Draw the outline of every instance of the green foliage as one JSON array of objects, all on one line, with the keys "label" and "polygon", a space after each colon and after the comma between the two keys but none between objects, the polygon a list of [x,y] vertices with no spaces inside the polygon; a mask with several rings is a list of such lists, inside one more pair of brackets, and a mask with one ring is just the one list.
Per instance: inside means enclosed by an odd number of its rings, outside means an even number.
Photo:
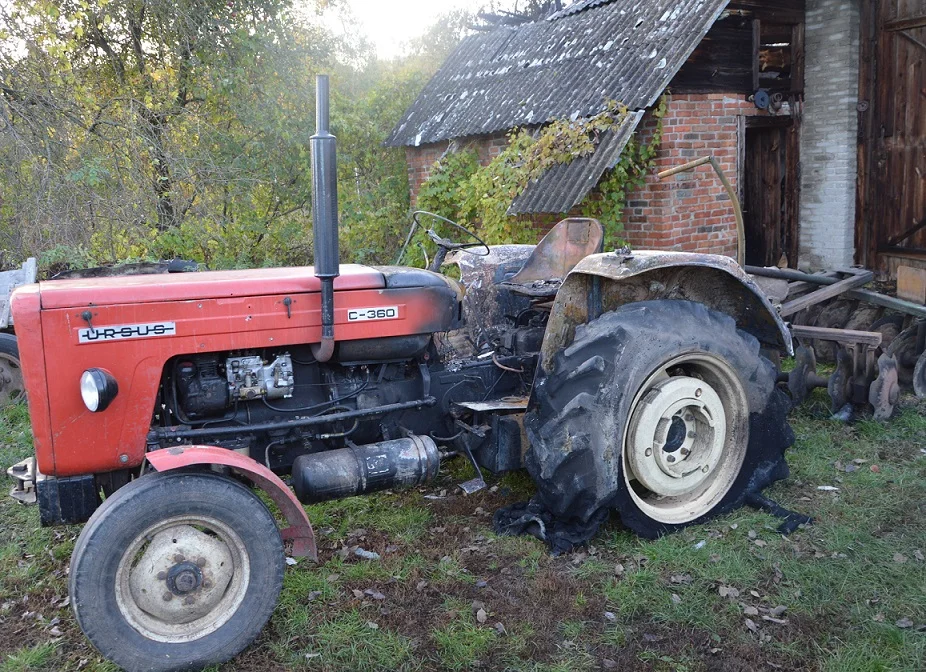
[{"label": "green foliage", "polygon": [[657,125],[651,137],[645,144],[637,137],[632,138],[624,149],[617,164],[605,173],[594,192],[587,197],[581,206],[584,216],[597,218],[605,228],[605,249],[618,247],[623,242],[620,237],[623,230],[623,213],[628,196],[631,192],[644,186],[646,175],[654,168],[656,156],[663,137],[663,120],[667,110],[667,99],[664,95],[651,113],[657,121]]},{"label": "green foliage", "polygon": [[[508,145],[486,166],[479,166],[475,151],[468,147],[449,152],[435,164],[419,195],[419,207],[452,219],[476,231],[489,243],[530,243],[537,239],[529,217],[508,215],[508,211],[516,197],[533,181],[555,166],[566,164],[594,153],[603,134],[622,122],[628,112],[625,106],[611,102],[605,111],[591,118],[574,121],[556,120],[534,133],[516,128],[508,136]],[[605,227],[607,244],[615,245],[622,230],[622,215],[628,192],[644,183],[645,175],[653,166],[662,136],[661,122],[667,108],[664,97],[652,114],[660,121],[651,138],[644,144],[635,138],[627,145],[617,165],[604,176],[597,190],[582,203],[583,214],[600,219]]]}]

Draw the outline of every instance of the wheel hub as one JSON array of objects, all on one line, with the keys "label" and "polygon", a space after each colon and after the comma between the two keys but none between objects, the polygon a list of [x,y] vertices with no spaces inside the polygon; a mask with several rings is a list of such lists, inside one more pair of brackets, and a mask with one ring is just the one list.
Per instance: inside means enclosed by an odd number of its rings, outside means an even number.
[{"label": "wheel hub", "polygon": [[144,552],[132,568],[129,580],[130,590],[136,605],[145,613],[167,624],[186,624],[206,616],[220,603],[232,578],[234,563],[230,551],[222,541],[189,525],[179,525],[158,532],[150,540]]},{"label": "wheel hub", "polygon": [[726,437],[726,415],[722,401],[716,392],[701,379],[682,376],[675,376],[654,384],[637,405],[630,420],[628,453],[629,465],[636,479],[657,496],[678,496],[695,490],[709,477],[721,454]]}]

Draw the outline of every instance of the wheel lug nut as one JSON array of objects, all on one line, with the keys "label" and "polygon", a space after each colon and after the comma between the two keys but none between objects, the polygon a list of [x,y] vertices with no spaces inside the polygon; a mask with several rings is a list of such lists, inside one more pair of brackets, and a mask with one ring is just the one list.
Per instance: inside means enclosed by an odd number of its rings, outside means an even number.
[{"label": "wheel lug nut", "polygon": [[183,600],[183,604],[186,605],[192,605],[195,601],[193,597],[192,596],[188,596]]},{"label": "wheel lug nut", "polygon": [[645,451],[645,456],[647,457],[651,457],[653,453],[653,451],[651,448],[647,448]]},{"label": "wheel lug nut", "polygon": [[702,470],[703,473],[708,473],[709,469],[709,466],[705,465]]},{"label": "wheel lug nut", "polygon": [[162,571],[157,574],[157,579],[160,580],[166,580],[168,574],[164,571]]},{"label": "wheel lug nut", "polygon": [[182,554],[177,553],[174,557],[174,561],[177,563],[181,563],[185,561],[185,556]]},{"label": "wheel lug nut", "polygon": [[207,563],[205,558],[201,556],[199,557],[198,557],[196,561],[196,565],[201,568],[206,566]]},{"label": "wheel lug nut", "polygon": [[703,392],[703,390],[699,388],[698,388],[695,393],[696,398],[700,398],[702,396]]},{"label": "wheel lug nut", "polygon": [[674,456],[670,455],[667,457],[667,461],[670,463],[674,463],[676,459]]},{"label": "wheel lug nut", "polygon": [[688,456],[689,455],[691,451],[690,450],[686,448],[682,448],[681,450],[681,454],[684,456]]},{"label": "wheel lug nut", "polygon": [[166,603],[167,602],[171,601],[173,597],[172,593],[168,592],[163,593],[163,599]]},{"label": "wheel lug nut", "polygon": [[209,590],[212,586],[212,585],[211,581],[205,580],[202,585],[203,588]]}]

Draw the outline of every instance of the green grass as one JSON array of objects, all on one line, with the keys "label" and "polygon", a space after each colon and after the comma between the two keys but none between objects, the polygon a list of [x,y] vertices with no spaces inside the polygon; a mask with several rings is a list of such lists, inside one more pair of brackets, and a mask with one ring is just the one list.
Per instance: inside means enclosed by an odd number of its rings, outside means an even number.
[{"label": "green grass", "polygon": [[[785,538],[777,532],[778,519],[748,508],[652,542],[627,533],[614,518],[581,554],[553,558],[537,539],[495,536],[488,511],[529,496],[532,484],[522,473],[488,481],[497,488],[465,497],[453,485],[472,476],[464,462],[455,463],[439,482],[414,491],[350,499],[307,507],[319,536],[320,564],[302,561],[287,570],[279,606],[260,639],[243,654],[218,670],[510,670],[528,672],[598,670],[610,659],[621,669],[710,670],[729,659],[745,668],[766,669],[765,660],[788,669],[832,672],[915,671],[926,669],[926,634],[916,629],[926,623],[926,563],[917,557],[926,551],[926,406],[906,397],[902,411],[887,424],[862,419],[849,426],[830,419],[826,394],[820,390],[790,418],[798,441],[787,456],[793,475],[766,493],[787,508],[814,515],[815,523]],[[36,511],[4,498],[0,512],[0,670],[112,670],[86,645],[69,611],[58,603],[66,594],[68,557],[80,528],[40,528]],[[32,451],[25,409],[0,411],[0,464],[4,469]],[[339,551],[357,546],[378,551],[383,558],[370,562]],[[781,606],[780,623],[762,619]],[[381,601],[364,594],[367,588],[382,594]],[[721,588],[738,590],[737,596],[721,596]],[[424,498],[444,490],[443,499]],[[898,627],[908,618],[915,627]]]}]

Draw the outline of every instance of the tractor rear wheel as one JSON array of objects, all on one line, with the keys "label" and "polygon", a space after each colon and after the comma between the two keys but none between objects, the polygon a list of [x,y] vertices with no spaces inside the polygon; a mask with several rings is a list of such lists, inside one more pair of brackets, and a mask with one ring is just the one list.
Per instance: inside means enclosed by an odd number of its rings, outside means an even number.
[{"label": "tractor rear wheel", "polygon": [[25,387],[20,362],[17,340],[14,335],[6,333],[0,333],[0,408],[15,404],[25,399]]},{"label": "tractor rear wheel", "polygon": [[747,494],[788,475],[782,452],[794,441],[786,417],[790,406],[785,395],[776,388],[777,369],[761,355],[757,339],[736,328],[733,318],[691,301],[664,300],[630,304],[577,328],[574,342],[554,357],[553,368],[534,388],[538,407],[526,418],[533,449],[527,460],[543,504],[561,519],[589,520],[604,506],[618,511],[625,525],[643,537],[654,537],[741,506]]},{"label": "tractor rear wheel", "polygon": [[284,557],[279,531],[271,513],[255,494],[239,483],[213,473],[169,472],[146,475],[115,492],[95,513],[81,533],[71,558],[70,595],[72,608],[83,633],[104,656],[129,671],[142,670],[159,671],[203,668],[232,658],[254,640],[274,610],[282,584]]}]

